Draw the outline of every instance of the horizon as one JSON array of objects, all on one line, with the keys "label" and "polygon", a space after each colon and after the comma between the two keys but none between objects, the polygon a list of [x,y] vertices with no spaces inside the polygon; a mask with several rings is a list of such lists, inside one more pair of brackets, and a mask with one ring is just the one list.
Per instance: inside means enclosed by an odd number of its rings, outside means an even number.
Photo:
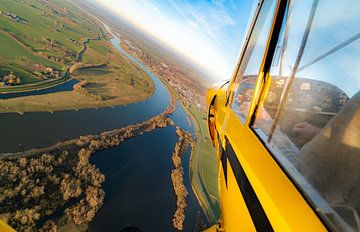
[{"label": "horizon", "polygon": [[195,3],[185,0],[177,2],[171,1],[165,3],[160,1],[146,2],[140,0],[131,2],[108,0],[103,1],[93,0],[92,1],[103,6],[120,18],[144,33],[150,36],[190,62],[195,66],[208,75],[214,81],[219,80],[230,79],[234,71],[245,35],[246,28],[248,27],[250,14],[253,10],[253,5],[249,0],[244,0],[239,3],[232,1],[198,1]]},{"label": "horizon", "polygon": [[[140,36],[145,36],[141,38],[152,44],[149,46],[155,46],[161,49],[159,53],[163,53],[163,58],[168,58],[175,59],[178,65],[184,65],[189,68],[190,68],[194,71],[199,75],[200,75],[202,80],[209,84],[214,83],[212,82],[217,81],[215,77],[211,76],[211,73],[204,69],[196,65],[188,58],[168,45],[163,43],[152,35],[140,29],[135,25],[121,17],[117,15],[112,15],[108,17],[110,21],[115,19],[112,17],[116,17],[116,20],[120,20],[121,26],[129,30],[131,35]],[[206,79],[207,77],[211,80]]]}]

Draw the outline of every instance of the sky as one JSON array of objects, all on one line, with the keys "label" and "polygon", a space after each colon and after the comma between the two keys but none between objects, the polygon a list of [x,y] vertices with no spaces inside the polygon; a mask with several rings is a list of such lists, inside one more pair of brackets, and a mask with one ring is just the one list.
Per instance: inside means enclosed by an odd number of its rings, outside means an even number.
[{"label": "sky", "polygon": [[254,1],[250,0],[229,0],[227,1],[215,0],[114,0],[95,0],[124,19],[135,25],[140,29],[156,38],[182,55],[194,62],[194,64],[206,71],[212,78],[217,80],[230,79],[236,65],[237,60],[244,38],[245,32],[249,22],[249,16],[254,10]]}]

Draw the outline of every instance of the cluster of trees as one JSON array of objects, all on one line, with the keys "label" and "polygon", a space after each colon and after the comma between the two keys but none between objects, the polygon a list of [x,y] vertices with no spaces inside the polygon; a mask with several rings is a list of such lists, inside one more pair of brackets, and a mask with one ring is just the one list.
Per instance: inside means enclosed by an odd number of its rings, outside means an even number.
[{"label": "cluster of trees", "polygon": [[[28,157],[11,158],[0,160],[0,206],[0,218],[19,231],[31,231],[40,230],[42,226],[43,231],[56,231],[56,212],[60,211],[64,211],[70,220],[77,224],[90,222],[103,203],[105,193],[102,188],[102,184],[105,180],[105,176],[93,165],[89,163],[89,158],[92,152],[91,150],[82,149],[79,151],[55,151],[51,153]],[[41,221],[49,220],[41,225]]]},{"label": "cluster of trees", "polygon": [[102,189],[91,186],[89,186],[86,190],[85,195],[86,195],[85,199],[83,199],[78,203],[74,206],[65,210],[67,216],[71,218],[75,224],[80,225],[78,224],[86,223],[92,221],[93,218],[100,207],[102,206],[105,194],[105,193]]},{"label": "cluster of trees", "polygon": [[173,165],[174,163],[174,168],[171,173],[171,177],[175,194],[177,198],[176,203],[177,207],[173,217],[173,226],[178,230],[183,230],[183,223],[185,219],[185,210],[187,206],[186,198],[188,193],[184,184],[183,177],[184,173],[182,165],[182,161],[181,159],[190,145],[193,147],[194,142],[190,133],[182,130],[180,127],[176,127],[176,132],[179,138],[177,143],[176,143],[172,157]]},{"label": "cluster of trees", "polygon": [[20,77],[18,77],[12,72],[8,73],[10,74],[4,76],[3,78],[2,76],[2,85],[9,84],[7,85],[20,84],[21,82],[21,81]]},{"label": "cluster of trees", "polygon": [[157,128],[161,128],[165,127],[169,125],[173,126],[174,122],[169,118],[168,119],[168,114],[172,113],[175,108],[169,107],[165,111],[158,115],[146,121],[132,125],[126,126],[128,127],[112,130],[114,131],[105,132],[98,136],[84,136],[79,139],[78,144],[88,144],[89,149],[93,150],[93,151],[106,149],[112,147],[116,146],[127,139],[134,137],[140,134],[154,130]]},{"label": "cluster of trees", "polygon": [[183,182],[183,169],[182,167],[177,169],[172,170],[171,175],[172,182],[176,197],[177,197],[176,204],[177,207],[175,212],[173,216],[173,226],[178,230],[182,230],[183,228],[183,223],[185,219],[185,210],[187,206],[186,198],[188,194]]},{"label": "cluster of trees", "polygon": [[[96,135],[83,136],[76,140],[66,142],[48,149],[47,153],[35,152],[31,155],[4,158],[0,159],[0,218],[18,231],[55,231],[60,227],[64,225],[63,221],[65,217],[65,223],[72,223],[81,226],[92,220],[96,213],[103,204],[105,193],[102,187],[105,177],[93,164],[89,163],[90,156],[96,151],[116,146],[124,140],[154,129],[174,124],[168,115],[175,111],[175,100],[173,99],[167,109],[162,113],[144,122]],[[178,178],[178,174],[174,174],[174,183]],[[182,177],[183,172],[181,168],[180,172]],[[187,134],[181,137],[187,138]],[[59,216],[59,212],[63,212],[63,214]],[[185,197],[181,202],[185,202]]]}]

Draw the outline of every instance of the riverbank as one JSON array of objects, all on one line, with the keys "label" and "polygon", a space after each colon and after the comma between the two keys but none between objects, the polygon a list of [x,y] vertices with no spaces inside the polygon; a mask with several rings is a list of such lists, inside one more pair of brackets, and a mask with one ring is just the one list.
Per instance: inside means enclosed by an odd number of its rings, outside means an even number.
[{"label": "riverbank", "polygon": [[18,113],[22,114],[26,112],[50,112],[52,113],[57,111],[72,110],[77,111],[81,109],[111,107],[144,101],[154,94],[154,85],[151,80],[143,79],[137,79],[138,86],[131,86],[131,81],[127,77],[119,76],[115,73],[109,73],[100,77],[99,76],[81,75],[78,77],[80,81],[86,80],[86,84],[82,87],[87,91],[79,91],[75,90],[71,91],[64,91],[50,94],[29,96],[9,99],[0,99],[0,113]]},{"label": "riverbank", "polygon": [[113,59],[107,64],[85,64],[80,62],[72,68],[71,72],[74,78],[80,81],[84,80],[88,83],[82,87],[87,91],[61,91],[46,94],[12,98],[8,99],[0,99],[0,113],[11,113],[13,112],[22,114],[25,112],[51,112],[67,110],[77,110],[89,108],[94,108],[111,107],[139,102],[143,101],[152,96],[155,90],[155,85],[149,76],[142,70],[138,69],[133,65],[114,48],[111,48],[111,52],[103,55],[104,58],[108,57]]},{"label": "riverbank", "polygon": [[193,123],[195,131],[195,146],[192,150],[189,164],[189,173],[191,185],[200,205],[205,213],[208,220],[211,224],[216,224],[220,214],[219,199],[217,183],[217,168],[215,151],[208,136],[209,136],[207,126],[203,118],[207,116],[195,107],[189,106],[187,108],[175,90],[166,81],[161,78],[159,78],[167,88],[170,93],[178,100]]},{"label": "riverbank", "polygon": [[[46,225],[47,232],[55,225],[65,231],[86,230],[86,222],[79,225],[68,221],[80,222],[89,220],[100,205],[104,202],[93,222],[100,216],[98,220],[110,226],[105,228],[102,224],[92,231],[119,230],[130,224],[131,217],[135,218],[131,225],[137,225],[141,228],[153,230],[172,231],[172,214],[175,209],[175,198],[171,186],[171,180],[169,176],[172,166],[170,154],[177,139],[173,128],[169,127],[140,136],[123,144],[122,138],[111,129],[120,127],[127,128],[125,125],[133,124],[137,128],[141,127],[135,122],[141,122],[163,111],[168,104],[169,94],[159,80],[152,75],[146,68],[139,64],[138,68],[145,70],[154,81],[156,88],[154,95],[148,101],[123,107],[107,108],[99,110],[63,111],[52,114],[44,113],[30,113],[22,116],[13,114],[1,114],[3,124],[10,125],[2,128],[3,133],[1,139],[7,147],[1,149],[7,151],[46,146],[57,141],[67,141],[48,148],[42,149],[35,149],[22,153],[29,162],[33,161],[35,174],[30,179],[36,183],[32,186],[49,182],[43,179],[49,176],[42,172],[36,173],[39,164],[46,160],[40,159],[43,154],[51,153],[51,157],[59,158],[51,152],[78,149],[78,143],[84,142],[85,146],[81,153],[75,151],[66,157],[73,157],[65,160],[61,165],[51,165],[45,162],[49,168],[48,172],[63,172],[65,166],[68,173],[56,175],[62,183],[65,178],[62,191],[58,182],[51,186],[53,191],[45,191],[47,196],[40,191],[35,204],[45,203],[51,205],[45,207],[54,207],[57,203],[62,204],[64,198],[68,199],[65,204],[53,214],[51,210],[46,211],[49,215],[38,222],[37,226]],[[79,181],[67,178],[66,174],[80,175],[75,170],[81,160],[87,159],[88,150],[90,145],[95,149],[101,149],[90,155],[93,164],[103,173],[107,173],[105,182],[101,182],[101,189],[108,185],[106,196],[108,202],[104,201],[102,191],[88,190],[87,182],[79,177],[81,192],[80,196],[76,197],[79,193],[79,189],[74,187]],[[186,211],[187,217],[184,223],[184,231],[192,230],[196,213],[200,208],[191,190],[187,198],[189,205]],[[179,125],[192,131],[192,127],[186,123],[184,110],[179,107],[171,118]],[[34,210],[22,212],[23,208],[32,208],[32,202],[21,201],[24,196],[20,195],[18,204],[24,204],[17,215],[38,215],[39,205],[35,205]],[[123,131],[126,133],[140,135],[147,129],[151,131],[154,123],[138,130]],[[184,168],[185,172],[184,181],[187,188],[191,188],[186,164]],[[57,220],[58,215],[69,208],[66,215]],[[88,136],[82,137],[81,142],[79,135],[95,133],[94,137]],[[16,159],[16,154],[8,155],[7,159]],[[104,208],[111,210],[104,213],[104,218],[100,214]],[[110,131],[106,137],[98,131]],[[119,159],[124,162],[115,163],[112,157]],[[189,156],[187,152],[184,160],[188,163]],[[84,172],[88,177],[92,176],[92,172]],[[101,162],[106,164],[107,168],[101,168]],[[25,186],[20,186],[18,190],[24,190]],[[22,223],[21,219],[17,216],[17,222]],[[146,219],[149,223],[140,225]],[[55,197],[50,200],[42,197]],[[68,140],[68,138],[79,138],[74,140]],[[119,179],[111,179],[119,175]],[[116,206],[115,201],[121,202]],[[22,133],[13,133],[15,130]],[[141,176],[140,180],[134,177]],[[11,177],[18,178],[15,174]],[[24,217],[24,222],[29,218]],[[55,219],[49,218],[55,215]],[[50,220],[54,222],[45,223]],[[32,194],[28,194],[30,199]]]},{"label": "riverbank", "polygon": [[205,87],[201,86],[203,84],[196,81],[192,81],[192,74],[185,75],[185,73],[178,69],[177,65],[170,63],[165,59],[153,55],[145,54],[147,50],[146,45],[140,44],[138,40],[132,40],[125,34],[122,38],[125,42],[121,43],[122,48],[130,54],[134,55],[143,62],[145,66],[161,77],[160,79],[165,85],[170,93],[175,96],[181,104],[191,119],[195,128],[196,146],[191,156],[190,169],[190,174],[193,190],[198,200],[205,212],[210,223],[216,223],[219,216],[219,197],[217,183],[218,176],[215,152],[209,137],[206,118],[206,110],[203,105],[205,92]]},{"label": "riverbank", "polygon": [[[5,87],[1,87],[0,90],[0,94],[4,94],[15,93],[25,92],[50,88],[64,83],[70,79],[72,74],[81,66],[83,54],[85,53],[88,47],[88,43],[91,41],[95,41],[103,39],[104,39],[101,34],[96,38],[87,38],[81,43],[83,47],[82,48],[76,55],[75,59],[74,60],[75,63],[65,68],[64,68],[63,72],[59,78],[54,78],[46,80],[44,80],[34,83],[15,86]],[[35,53],[30,49],[24,44],[22,44],[22,46],[30,50],[31,53]]]},{"label": "riverbank", "polygon": [[[75,139],[59,143],[51,147],[15,153],[0,154],[0,170],[1,183],[0,190],[4,193],[0,198],[1,209],[0,218],[17,230],[28,229],[38,230],[61,229],[76,229],[82,231],[86,230],[87,226],[103,203],[105,193],[101,186],[106,177],[93,165],[89,163],[90,156],[98,151],[117,146],[126,140],[145,133],[174,124],[169,117],[175,110],[176,104],[175,100],[171,99],[169,106],[160,114],[144,122],[102,133],[98,135],[88,135]],[[30,209],[28,202],[32,202]]]},{"label": "riverbank", "polygon": [[193,188],[201,205],[205,212],[210,223],[213,224],[217,223],[220,214],[218,184],[217,179],[218,177],[215,150],[212,145],[209,136],[207,124],[204,120],[205,114],[191,107],[187,109],[195,125],[196,141],[196,145],[192,154],[189,166],[190,166],[190,176]]},{"label": "riverbank", "polygon": [[[16,97],[16,95],[12,98],[8,98],[0,99],[0,113],[17,113],[22,114],[26,112],[51,112],[69,110],[77,110],[91,108],[111,107],[144,101],[154,94],[155,88],[154,84],[150,77],[142,70],[136,67],[127,57],[123,55],[121,50],[114,47],[106,38],[100,26],[100,35],[96,38],[87,38],[81,43],[83,47],[77,54],[75,58],[76,63],[65,70],[61,78],[54,80],[50,80],[25,86],[17,86],[13,88],[15,92],[20,91],[42,90],[57,86],[69,80],[70,76],[80,81],[86,81],[87,84],[83,86],[82,91],[61,91],[57,90],[46,94],[36,95],[36,91],[33,95]],[[10,91],[11,88],[0,88],[0,91]],[[90,63],[97,61],[107,61],[104,63]],[[85,56],[87,63],[83,62]],[[78,90],[77,85],[73,90]]]},{"label": "riverbank", "polygon": [[[191,101],[182,95],[180,96],[178,91],[174,88],[179,88],[179,85],[175,85],[168,82],[167,72],[155,72],[160,76],[159,78],[173,96],[175,96],[191,119],[195,127],[196,145],[194,150],[191,155],[191,160],[189,164],[189,172],[193,190],[197,198],[207,217],[208,221],[212,224],[217,222],[219,215],[219,200],[217,184],[217,166],[216,162],[215,151],[208,136],[207,126],[203,119],[207,116],[196,105],[192,105]],[[124,45],[127,51],[135,55],[138,50],[134,50],[128,49],[128,46]],[[153,62],[152,65],[144,64],[150,69],[154,69],[151,67],[160,67]]]},{"label": "riverbank", "polygon": [[176,204],[177,208],[173,216],[173,227],[178,230],[183,230],[183,223],[185,219],[185,210],[187,206],[187,202],[186,198],[188,194],[188,192],[184,184],[184,171],[183,169],[182,158],[190,145],[192,150],[195,144],[192,138],[191,133],[184,131],[179,127],[176,128],[176,133],[179,138],[177,143],[176,143],[172,157],[174,168],[171,172],[171,177],[175,194],[177,199]]}]

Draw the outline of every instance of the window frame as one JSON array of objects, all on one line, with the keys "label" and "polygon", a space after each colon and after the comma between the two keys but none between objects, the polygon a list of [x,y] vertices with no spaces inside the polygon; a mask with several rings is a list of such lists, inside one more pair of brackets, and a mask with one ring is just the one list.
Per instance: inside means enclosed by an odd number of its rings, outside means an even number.
[{"label": "window frame", "polygon": [[[263,146],[264,148],[293,185],[322,223],[328,231],[336,230],[337,226],[321,211],[317,210],[317,206],[322,205],[330,207],[333,212],[337,213],[324,201],[316,204],[312,198],[313,194],[310,195],[301,184],[301,180],[297,178],[288,170],[287,165],[282,162],[275,153],[275,152],[266,141],[266,137],[262,136],[256,128],[254,127],[256,118],[260,108],[263,104],[270,87],[272,78],[270,73],[270,69],[273,61],[276,57],[276,50],[278,41],[280,38],[283,21],[287,19],[285,17],[287,9],[290,5],[289,0],[274,0],[279,3],[275,12],[272,23],[271,30],[268,36],[266,49],[265,49],[261,66],[260,66],[253,93],[250,103],[250,107],[245,124],[238,115],[238,118],[241,124],[250,130]],[[228,102],[231,110],[237,115],[231,106],[233,102],[235,93],[239,87],[235,88],[234,84],[238,81],[237,75],[239,71],[241,63],[245,58],[246,51],[248,47],[250,38],[255,26],[262,4],[257,9],[256,16],[246,41],[247,42],[243,49],[241,58],[234,74],[228,91],[230,92]]]},{"label": "window frame", "polygon": [[[317,213],[312,204],[310,204],[296,185],[286,172],[270,152],[263,142],[250,126],[252,118],[255,117],[255,108],[258,106],[267,83],[265,73],[266,65],[270,68],[273,54],[275,50],[269,51],[270,45],[276,50],[277,38],[274,43],[274,36],[279,37],[282,23],[287,4],[287,0],[274,0],[276,5],[271,23],[271,29],[267,37],[267,45],[264,53],[260,71],[262,71],[262,75],[258,75],[257,81],[260,85],[255,85],[253,96],[251,100],[251,108],[247,116],[245,125],[240,119],[231,106],[237,87],[235,83],[240,65],[244,58],[245,52],[248,46],[250,37],[256,23],[261,7],[264,0],[259,2],[258,7],[253,17],[253,21],[240,54],[239,61],[226,93],[225,113],[224,118],[224,126],[218,131],[223,145],[226,136],[232,145],[239,160],[244,169],[266,212],[271,220],[272,225],[279,226],[273,228],[280,228],[297,229],[296,224],[302,228],[316,228],[316,231],[324,231],[329,229]],[[293,208],[302,214],[295,218],[293,214],[288,215],[286,211]],[[307,219],[310,224],[299,223],[299,218]],[[281,196],[281,194],[291,194],[284,200]],[[268,179],[269,175],[268,170],[271,170],[272,180]],[[283,188],[282,190],[274,189],[274,185]],[[298,203],[295,205],[290,205],[294,202]],[[288,203],[285,207],[284,202]]]},{"label": "window frame", "polygon": [[[245,121],[238,117],[241,123],[247,127],[251,124],[252,120],[252,116],[256,110],[257,105],[263,89],[266,82],[265,77],[266,72],[264,71],[271,66],[271,59],[268,65],[268,54],[274,54],[275,50],[271,51],[272,40],[273,36],[279,36],[281,28],[281,22],[279,28],[277,25],[278,15],[283,16],[285,9],[282,5],[287,5],[287,0],[273,0],[276,5],[273,16],[271,20],[271,24],[262,60],[256,79],[250,103],[249,111],[246,116]],[[242,48],[241,54],[227,91],[227,96],[226,105],[233,111],[232,105],[234,100],[234,96],[240,85],[236,86],[239,81],[238,74],[240,70],[241,65],[243,61],[250,58],[252,54],[247,54],[247,51],[249,48],[251,36],[253,35],[255,27],[256,27],[261,10],[266,0],[259,0],[257,8],[247,35],[246,37],[244,46]],[[284,10],[281,10],[282,7]]]},{"label": "window frame", "polygon": [[238,60],[237,64],[233,73],[230,81],[229,86],[226,92],[227,96],[226,97],[226,106],[230,106],[232,104],[234,95],[237,89],[234,85],[237,80],[237,77],[241,64],[245,57],[246,51],[249,45],[250,38],[252,34],[256,24],[262,5],[265,0],[258,0],[258,4],[251,22],[243,45]]}]

